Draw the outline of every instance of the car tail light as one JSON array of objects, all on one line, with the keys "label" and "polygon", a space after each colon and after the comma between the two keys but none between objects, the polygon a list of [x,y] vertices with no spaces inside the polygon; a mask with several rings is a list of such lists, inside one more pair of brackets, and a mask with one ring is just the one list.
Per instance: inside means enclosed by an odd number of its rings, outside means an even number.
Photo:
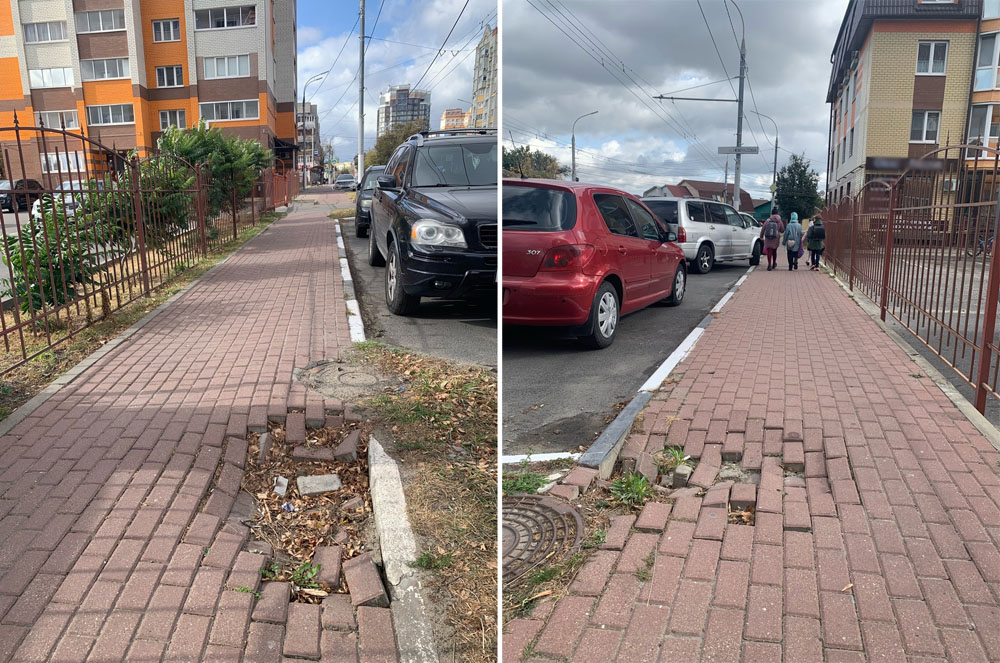
[{"label": "car tail light", "polygon": [[681,243],[687,242],[687,237],[686,230],[682,225],[678,225],[676,235],[677,237],[676,242]]},{"label": "car tail light", "polygon": [[541,269],[543,271],[566,271],[582,269],[591,259],[595,253],[595,246],[582,244],[560,245],[549,249],[543,259]]}]

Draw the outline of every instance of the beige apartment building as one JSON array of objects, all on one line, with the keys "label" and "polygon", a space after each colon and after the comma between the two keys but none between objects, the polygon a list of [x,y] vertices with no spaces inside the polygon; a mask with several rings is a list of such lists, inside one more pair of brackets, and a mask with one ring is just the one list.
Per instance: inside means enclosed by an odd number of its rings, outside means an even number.
[{"label": "beige apartment building", "polygon": [[[851,0],[836,40],[827,100],[830,105],[830,116],[827,179],[827,201],[833,203],[856,193],[868,180],[901,175],[909,160],[917,159],[945,144],[963,144],[969,132],[970,106],[981,19],[984,8],[983,0]],[[996,83],[997,57],[993,40],[989,56],[994,76],[990,83]],[[989,126],[980,111],[973,113],[982,126]],[[985,1],[996,8],[997,2]]]},{"label": "beige apartment building", "polygon": [[477,46],[476,59],[473,75],[473,105],[470,111],[468,126],[475,128],[496,128],[498,123],[498,91],[498,60],[497,29],[487,27],[482,38]]},{"label": "beige apartment building", "polygon": [[469,112],[460,108],[450,108],[444,110],[441,116],[439,127],[442,130],[446,130],[463,129],[468,127],[470,114]]}]

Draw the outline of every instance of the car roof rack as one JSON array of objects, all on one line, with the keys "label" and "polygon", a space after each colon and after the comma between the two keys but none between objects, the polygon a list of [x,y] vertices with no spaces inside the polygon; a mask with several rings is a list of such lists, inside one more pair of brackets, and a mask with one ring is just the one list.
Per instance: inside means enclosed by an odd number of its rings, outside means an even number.
[{"label": "car roof rack", "polygon": [[418,146],[423,145],[425,139],[430,137],[449,136],[478,135],[493,135],[497,133],[496,128],[463,128],[461,129],[435,130],[425,130],[412,135],[406,140],[415,140]]}]

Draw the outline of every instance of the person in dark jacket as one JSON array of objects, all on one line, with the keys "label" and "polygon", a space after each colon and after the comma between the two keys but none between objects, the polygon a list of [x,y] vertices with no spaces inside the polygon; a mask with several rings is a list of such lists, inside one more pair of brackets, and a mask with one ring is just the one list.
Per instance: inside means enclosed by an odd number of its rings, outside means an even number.
[{"label": "person in dark jacket", "polygon": [[806,234],[806,248],[810,251],[811,265],[811,270],[818,271],[821,257],[824,251],[826,232],[825,228],[820,217],[816,217],[809,227]]},{"label": "person in dark jacket", "polygon": [[784,232],[785,227],[780,215],[775,210],[761,227],[760,237],[764,243],[764,251],[766,255],[768,263],[767,272],[776,268],[777,249],[781,243],[781,236]]}]

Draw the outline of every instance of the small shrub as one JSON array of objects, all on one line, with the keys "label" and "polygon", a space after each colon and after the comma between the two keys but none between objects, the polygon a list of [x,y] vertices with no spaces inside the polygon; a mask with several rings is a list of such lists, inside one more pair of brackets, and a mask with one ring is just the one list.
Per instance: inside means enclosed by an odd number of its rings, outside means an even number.
[{"label": "small shrub", "polygon": [[639,506],[645,503],[650,497],[652,490],[645,476],[629,470],[620,478],[611,483],[610,491],[614,499],[620,504],[631,507]]}]

